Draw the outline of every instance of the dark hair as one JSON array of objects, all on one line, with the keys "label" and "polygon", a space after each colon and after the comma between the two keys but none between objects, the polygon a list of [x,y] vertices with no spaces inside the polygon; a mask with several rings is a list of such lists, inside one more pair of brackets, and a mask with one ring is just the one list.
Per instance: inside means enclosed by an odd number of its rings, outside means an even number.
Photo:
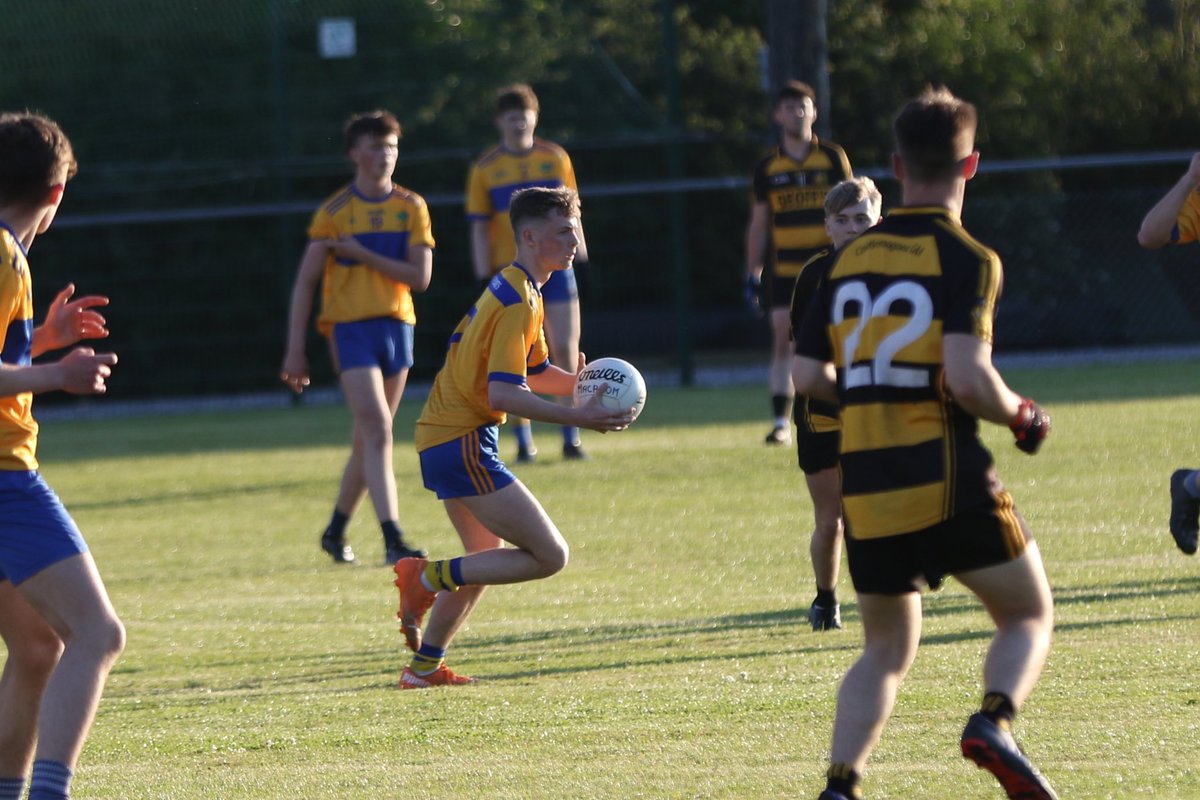
[{"label": "dark hair", "polygon": [[564,187],[551,188],[541,187],[530,187],[515,192],[512,196],[509,208],[510,220],[514,233],[518,232],[524,223],[534,220],[545,220],[556,212],[566,217],[577,217],[580,212],[580,204],[578,195],[574,190]]},{"label": "dark hair", "polygon": [[369,112],[355,114],[348,119],[344,126],[344,135],[345,151],[348,152],[355,147],[362,136],[374,136],[383,137],[394,133],[399,138],[402,134],[400,124],[394,115],[385,110],[376,110]]},{"label": "dark hair", "polygon": [[496,97],[496,115],[509,111],[539,111],[539,104],[537,96],[528,84],[518,83],[498,89]]},{"label": "dark hair", "polygon": [[816,101],[816,96],[814,91],[810,85],[798,80],[787,80],[779,89],[776,94],[775,105],[777,107],[784,101],[790,99],[800,99],[807,98],[815,103]]},{"label": "dark hair", "polygon": [[972,153],[977,125],[977,113],[974,105],[953,95],[947,87],[930,87],[904,106],[895,118],[893,126],[896,148],[908,177],[918,181],[934,181],[952,179],[960,170],[962,161]]},{"label": "dark hair", "polygon": [[34,208],[46,199],[51,188],[63,180],[68,180],[77,173],[77,165],[70,142],[56,122],[38,113],[27,111],[0,113],[0,205],[15,205]]}]

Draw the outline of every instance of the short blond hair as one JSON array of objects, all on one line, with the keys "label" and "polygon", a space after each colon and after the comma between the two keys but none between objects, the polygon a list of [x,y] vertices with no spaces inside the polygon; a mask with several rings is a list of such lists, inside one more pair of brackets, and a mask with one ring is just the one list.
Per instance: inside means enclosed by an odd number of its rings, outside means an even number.
[{"label": "short blond hair", "polygon": [[873,217],[878,218],[881,213],[882,195],[874,182],[870,177],[860,176],[844,180],[835,185],[826,195],[824,203],[825,217],[830,217],[851,206],[866,200]]}]

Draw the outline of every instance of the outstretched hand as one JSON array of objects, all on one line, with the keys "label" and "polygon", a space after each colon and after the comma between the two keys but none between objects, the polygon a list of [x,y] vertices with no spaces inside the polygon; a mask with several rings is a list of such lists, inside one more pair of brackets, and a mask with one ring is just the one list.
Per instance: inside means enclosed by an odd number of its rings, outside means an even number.
[{"label": "outstretched hand", "polygon": [[61,389],[71,394],[104,394],[107,388],[106,379],[111,373],[111,367],[117,363],[116,353],[97,353],[91,348],[83,347],[71,351],[57,363],[61,374]]},{"label": "outstretched hand", "polygon": [[92,294],[71,301],[76,286],[71,282],[57,294],[48,308],[45,320],[41,328],[42,350],[46,351],[69,346],[83,339],[97,339],[109,337],[105,317],[93,308],[109,305],[109,298]]}]

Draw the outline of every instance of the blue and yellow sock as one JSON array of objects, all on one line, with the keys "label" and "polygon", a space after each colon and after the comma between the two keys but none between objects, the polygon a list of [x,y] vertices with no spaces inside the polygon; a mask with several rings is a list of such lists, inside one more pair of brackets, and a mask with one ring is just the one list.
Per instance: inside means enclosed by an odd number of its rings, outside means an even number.
[{"label": "blue and yellow sock", "polygon": [[441,667],[444,662],[446,652],[444,648],[439,648],[426,643],[422,643],[409,665],[411,670],[418,675],[428,675]]},{"label": "blue and yellow sock", "polygon": [[451,559],[432,561],[428,563],[422,576],[422,582],[426,588],[433,592],[444,591],[455,591],[464,583],[461,572],[462,556]]},{"label": "blue and yellow sock", "polygon": [[25,786],[25,780],[23,776],[16,778],[0,778],[0,800],[20,800]]},{"label": "blue and yellow sock", "polygon": [[71,770],[62,763],[49,760],[41,759],[34,762],[30,784],[29,800],[68,800],[70,783],[73,774]]}]

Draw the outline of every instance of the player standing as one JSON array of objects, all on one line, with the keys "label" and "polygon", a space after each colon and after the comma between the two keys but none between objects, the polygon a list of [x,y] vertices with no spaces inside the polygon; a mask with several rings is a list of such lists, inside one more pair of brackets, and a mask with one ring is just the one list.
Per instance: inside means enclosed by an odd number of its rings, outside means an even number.
[{"label": "player standing", "polygon": [[87,338],[106,338],[105,319],[92,308],[108,304],[104,297],[89,296],[70,301],[75,286],[69,285],[51,302],[43,326],[33,327],[32,281],[26,255],[36,236],[50,228],[69,180],[77,170],[71,144],[56,123],[38,114],[0,114],[0,592],[0,634],[8,652],[0,682],[0,800],[19,799],[32,762],[30,800],[64,800],[109,673],[124,647],[125,631],[112,606],[93,559],[78,528],[39,471],[35,453],[39,427],[32,415],[33,394],[57,389],[77,394],[103,394],[116,355],[77,347],[56,363],[32,364],[32,358]]},{"label": "player standing", "polygon": [[[842,545],[842,518],[838,456],[840,440],[837,405],[799,394],[795,397],[798,459],[814,507],[814,529],[809,543],[817,593],[809,609],[809,621],[814,631],[841,629],[840,607],[836,595]],[[869,177],[857,177],[840,182],[829,191],[824,202],[826,231],[833,245],[832,249],[823,251],[806,263],[796,281],[791,304],[791,325],[795,331],[838,252],[849,242],[878,222],[881,212],[882,195]]]},{"label": "player standing", "polygon": [[392,564],[404,557],[425,554],[407,544],[398,522],[398,500],[394,473],[392,426],[413,360],[414,292],[423,292],[430,284],[434,243],[427,205],[420,196],[392,182],[401,130],[395,117],[384,110],[352,116],[345,125],[345,150],[356,171],[353,181],[329,197],[314,214],[309,230],[309,243],[301,259],[292,293],[287,342],[280,378],[294,391],[300,394],[309,382],[309,367],[305,351],[306,333],[316,287],[322,285],[322,304],[316,327],[328,338],[333,362],[353,418],[352,450],[343,472],[331,520],[321,537],[321,547],[338,563],[352,563],[357,559],[344,537],[347,523],[368,492],[381,527],[386,563]]},{"label": "player standing", "polygon": [[[461,539],[467,555],[447,560],[404,559],[396,564],[402,633],[415,656],[401,674],[401,689],[469,683],[472,679],[454,674],[444,663],[446,648],[488,585],[515,583],[548,577],[566,567],[569,546],[538,501],[498,457],[498,428],[508,412],[543,421],[601,431],[620,430],[633,420],[633,411],[612,411],[601,405],[602,391],[579,407],[559,405],[533,393],[570,397],[584,359],[579,355],[573,372],[551,365],[543,332],[541,288],[554,273],[569,268],[581,242],[578,197],[572,189],[532,187],[518,192],[512,199],[510,214],[517,243],[516,261],[495,276],[451,336],[447,356],[416,426],[416,440],[425,486],[436,493]],[[429,606],[433,608],[423,634],[420,625]]]},{"label": "player standing", "polygon": [[898,688],[916,656],[921,630],[921,586],[937,587],[951,574],[982,600],[997,629],[983,663],[984,695],[980,710],[970,717],[960,740],[963,755],[995,775],[1011,799],[1051,800],[1056,794],[1013,741],[1011,721],[1037,682],[1049,650],[1053,621],[1051,592],[1036,542],[997,477],[991,457],[977,436],[979,419],[1010,426],[1022,451],[1034,453],[1051,428],[1049,418],[1037,405],[1011,391],[992,363],[992,330],[1003,275],[998,255],[972,238],[960,224],[965,186],[977,169],[975,107],[942,89],[928,91],[903,107],[895,119],[893,169],[902,184],[903,205],[840,252],[798,332],[795,372],[799,391],[839,403],[842,426],[840,461],[846,545],[866,638],[861,656],[847,673],[839,690],[827,784],[820,800],[860,798],[859,778],[892,710]]},{"label": "player standing", "polygon": [[[495,124],[500,134],[500,142],[484,153],[470,168],[465,208],[470,221],[472,258],[476,278],[483,284],[512,262],[516,249],[510,218],[509,204],[515,192],[528,187],[564,187],[578,191],[571,159],[561,146],[534,136],[540,112],[538,99],[529,85],[517,84],[500,89],[497,95]],[[580,333],[580,310],[577,284],[573,266],[552,274],[541,290],[545,313],[546,332],[552,363],[573,370],[578,357]],[[517,462],[533,462],[537,452],[529,421],[514,415],[510,420],[518,445]],[[587,456],[581,445],[578,426],[563,425],[563,459],[584,461]],[[580,265],[587,260],[587,248],[581,228],[577,260]]]},{"label": "player standing", "polygon": [[[1200,240],[1200,152],[1192,157],[1188,168],[1176,183],[1150,210],[1145,217],[1138,234],[1139,244],[1148,249],[1157,249],[1170,244],[1185,244]],[[1200,472],[1194,468],[1180,468],[1172,473],[1169,484],[1171,503],[1169,529],[1180,550],[1189,555],[1195,554],[1200,529]]]},{"label": "player standing", "polygon": [[806,261],[830,243],[824,227],[824,197],[833,184],[852,176],[850,162],[839,144],[820,141],[812,130],[817,114],[813,89],[801,81],[789,81],[778,91],[772,116],[780,131],[780,145],[757,165],[753,177],[753,200],[746,238],[746,301],[757,309],[763,293],[772,331],[769,385],[772,397],[773,427],[764,440],[771,446],[790,442],[789,418],[794,392],[791,378],[790,303],[794,283]]}]

